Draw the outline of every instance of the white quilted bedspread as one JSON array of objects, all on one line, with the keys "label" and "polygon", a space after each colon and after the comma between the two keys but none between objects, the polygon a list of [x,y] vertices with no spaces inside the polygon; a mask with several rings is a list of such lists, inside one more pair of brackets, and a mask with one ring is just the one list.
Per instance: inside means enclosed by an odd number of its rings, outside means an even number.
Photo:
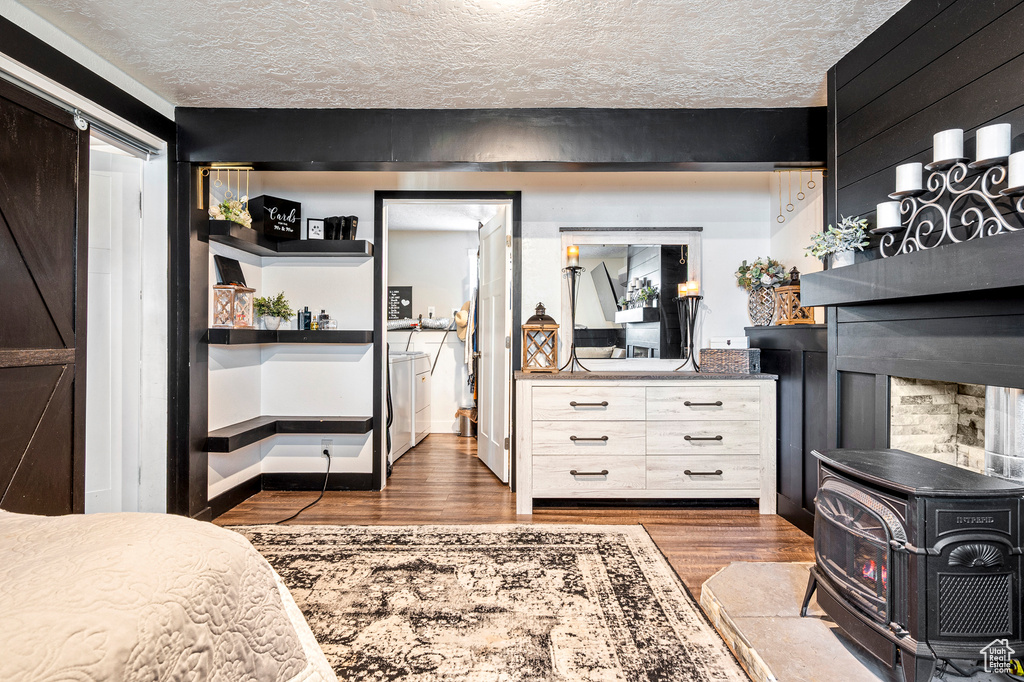
[{"label": "white quilted bedspread", "polygon": [[203,681],[316,682],[336,679],[295,604],[269,565],[241,535],[212,525],[175,516],[148,514],[112,514],[42,517],[0,512],[0,681],[103,680],[153,681],[188,680]]}]

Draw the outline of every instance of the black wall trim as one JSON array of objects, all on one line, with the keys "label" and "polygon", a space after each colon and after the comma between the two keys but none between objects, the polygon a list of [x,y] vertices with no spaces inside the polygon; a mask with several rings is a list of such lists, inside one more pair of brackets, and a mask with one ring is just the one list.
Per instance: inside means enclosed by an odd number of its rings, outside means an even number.
[{"label": "black wall trim", "polygon": [[175,122],[165,116],[4,17],[0,17],[0,49],[4,54],[68,88],[126,120],[169,142],[175,139]]},{"label": "black wall trim", "polygon": [[262,490],[262,473],[253,477],[210,499],[209,504],[212,518],[216,518],[258,493]]},{"label": "black wall trim", "polygon": [[181,157],[193,162],[252,162],[260,170],[490,170],[513,171],[618,170],[766,170],[823,165],[825,158],[825,108],[749,109],[483,109],[437,110],[288,109],[181,108],[176,109]]},{"label": "black wall trim", "polygon": [[[324,473],[309,472],[307,473],[265,473],[261,475],[263,490],[300,491],[318,491],[322,488],[324,481]],[[327,490],[334,491],[366,491],[375,490],[373,473],[330,473],[328,479]]]}]

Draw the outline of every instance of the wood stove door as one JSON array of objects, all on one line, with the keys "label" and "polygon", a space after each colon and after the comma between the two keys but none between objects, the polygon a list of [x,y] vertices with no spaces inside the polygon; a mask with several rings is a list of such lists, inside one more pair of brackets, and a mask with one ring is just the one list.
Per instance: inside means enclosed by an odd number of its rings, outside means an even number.
[{"label": "wood stove door", "polygon": [[894,513],[870,495],[846,483],[835,480],[825,480],[818,494],[814,534],[817,566],[847,598],[850,602],[869,617],[883,625],[888,625],[892,617],[890,613],[890,587],[893,575],[891,541],[906,542],[906,537],[902,527]]}]

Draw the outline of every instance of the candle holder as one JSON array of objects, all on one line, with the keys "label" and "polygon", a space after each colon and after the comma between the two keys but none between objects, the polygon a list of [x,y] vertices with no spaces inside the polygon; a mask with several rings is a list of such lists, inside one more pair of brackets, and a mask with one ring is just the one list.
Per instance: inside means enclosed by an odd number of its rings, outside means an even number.
[{"label": "candle holder", "polygon": [[564,371],[575,372],[577,367],[585,372],[591,371],[580,363],[576,353],[575,342],[575,321],[576,307],[578,292],[578,279],[585,269],[579,266],[569,266],[562,269],[563,275],[568,281],[570,309],[570,345],[567,362],[563,366],[559,368],[559,371]]},{"label": "candle holder", "polygon": [[684,362],[673,371],[683,370],[688,365],[692,365],[694,371],[700,373],[700,367],[697,361],[695,349],[695,330],[700,303],[704,296],[698,295],[688,295],[674,298],[678,309],[682,339],[681,343]]},{"label": "candle holder", "polygon": [[[961,160],[946,168],[933,170],[927,180],[926,194],[903,197],[900,203],[900,226],[875,227],[872,232],[882,234],[880,253],[884,257],[930,249],[947,244],[956,243],[1020,230],[1022,226],[1012,225],[996,202],[1006,196],[1018,196],[1016,191],[1010,192],[996,188],[1007,180],[1008,173],[1006,165],[993,165],[980,172],[974,172]],[[1024,195],[1012,202],[1012,208],[1017,214],[1024,213]]]}]

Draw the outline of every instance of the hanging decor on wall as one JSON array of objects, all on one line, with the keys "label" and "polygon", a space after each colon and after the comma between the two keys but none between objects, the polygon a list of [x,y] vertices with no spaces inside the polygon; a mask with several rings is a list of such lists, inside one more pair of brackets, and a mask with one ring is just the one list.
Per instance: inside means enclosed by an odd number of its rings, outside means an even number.
[{"label": "hanging decor on wall", "polygon": [[[964,154],[964,132],[961,128],[943,131],[933,136],[933,161],[923,167],[921,163],[905,163],[896,168],[896,191],[889,195],[892,201],[877,204],[876,225],[870,232],[881,235],[880,251],[883,258],[1020,230],[1019,215],[1024,213],[1024,152],[1011,153],[1011,126],[1005,122],[980,128],[977,132],[975,161],[969,163]],[[927,182],[923,182],[923,170],[929,171]],[[1007,187],[999,188],[1005,182]]]},{"label": "hanging decor on wall", "polygon": [[[796,206],[793,201],[794,197],[793,188],[794,181],[793,173],[797,174],[797,190],[795,197],[798,202],[806,200],[808,195],[804,190],[813,190],[818,186],[814,178],[815,171],[819,173],[820,169],[799,169],[794,171],[786,170],[775,171],[778,181],[779,213],[776,217],[776,221],[780,224],[784,223],[788,217],[784,214],[794,213]],[[782,176],[784,172],[786,176],[788,202],[783,205],[783,181]]]}]

